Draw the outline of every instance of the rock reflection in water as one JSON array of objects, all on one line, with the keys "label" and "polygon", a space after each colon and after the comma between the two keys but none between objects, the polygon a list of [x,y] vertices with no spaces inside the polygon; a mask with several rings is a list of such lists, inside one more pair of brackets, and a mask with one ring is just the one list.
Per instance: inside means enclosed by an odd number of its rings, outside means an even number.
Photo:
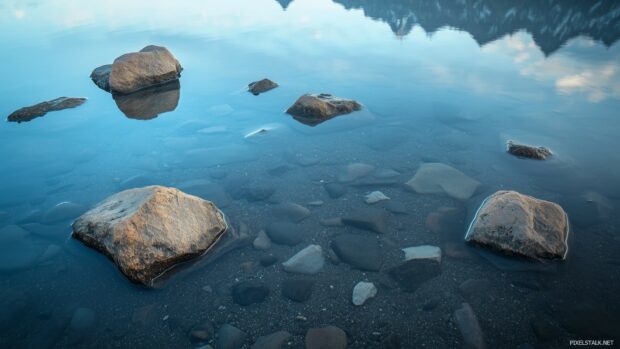
[{"label": "rock reflection in water", "polygon": [[176,109],[180,96],[180,82],[177,80],[167,84],[143,90],[127,95],[114,95],[113,97],[118,107],[127,117],[132,119],[147,120],[155,118],[160,114],[172,111]]}]

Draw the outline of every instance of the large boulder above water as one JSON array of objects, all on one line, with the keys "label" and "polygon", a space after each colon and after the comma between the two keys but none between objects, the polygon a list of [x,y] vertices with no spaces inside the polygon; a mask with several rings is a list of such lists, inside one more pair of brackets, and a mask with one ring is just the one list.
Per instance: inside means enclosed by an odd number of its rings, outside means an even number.
[{"label": "large boulder above water", "polygon": [[288,108],[287,113],[291,115],[297,120],[307,125],[314,126],[320,123],[336,116],[350,113],[361,109],[361,106],[358,102],[333,96],[330,94],[323,93],[319,94],[306,94],[301,96],[292,106]]},{"label": "large boulder above water", "polygon": [[27,122],[38,117],[42,117],[49,112],[53,111],[57,111],[70,108],[74,108],[79,106],[86,102],[86,98],[59,97],[55,99],[43,102],[30,106],[21,108],[7,116],[7,121],[12,122]]},{"label": "large boulder above water", "polygon": [[131,281],[151,286],[153,279],[172,266],[202,254],[217,242],[227,229],[224,216],[213,203],[184,193],[176,189],[158,186],[151,186],[142,188],[130,189],[111,196],[77,219],[73,224],[73,237],[108,256]]},{"label": "large boulder above water", "polygon": [[125,54],[117,58],[112,65],[106,65],[96,68],[91,74],[91,78],[96,85],[105,90],[117,94],[128,94],[146,88],[167,83],[178,79],[182,70],[181,65],[171,53],[164,47],[150,45],[137,52]]},{"label": "large boulder above water", "polygon": [[513,191],[498,191],[486,199],[482,204],[472,222],[464,239],[488,247],[510,255],[517,255],[535,259],[550,258],[564,259],[568,250],[567,241],[569,230],[568,218],[563,208],[554,203],[542,200]]}]

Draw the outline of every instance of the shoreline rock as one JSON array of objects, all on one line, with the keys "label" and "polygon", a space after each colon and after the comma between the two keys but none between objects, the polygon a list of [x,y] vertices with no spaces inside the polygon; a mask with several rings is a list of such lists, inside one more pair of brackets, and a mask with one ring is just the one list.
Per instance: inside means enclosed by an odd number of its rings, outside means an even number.
[{"label": "shoreline rock", "polygon": [[155,186],[131,189],[112,195],[84,214],[73,223],[73,237],[109,257],[132,282],[151,285],[154,279],[176,264],[199,256],[212,247],[228,229],[223,215],[213,203],[184,193],[174,188]]}]

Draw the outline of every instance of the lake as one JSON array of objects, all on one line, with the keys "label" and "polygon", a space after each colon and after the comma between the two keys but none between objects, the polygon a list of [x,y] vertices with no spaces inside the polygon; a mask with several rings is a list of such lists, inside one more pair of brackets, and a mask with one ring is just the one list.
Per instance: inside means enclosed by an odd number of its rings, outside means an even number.
[{"label": "lake", "polygon": [[[620,340],[620,44],[620,1],[456,1],[354,0],[111,1],[90,3],[68,0],[8,0],[0,3],[0,63],[4,67],[0,111],[5,117],[20,108],[63,96],[88,98],[82,106],[49,113],[26,122],[0,122],[0,348],[249,348],[260,337],[286,330],[279,342],[252,348],[303,348],[310,341],[332,341],[331,348],[341,348],[344,335],[349,348],[459,348],[479,339],[489,348],[565,348],[574,340]],[[71,237],[73,221],[105,198],[122,190],[150,185],[170,186],[214,202],[237,233],[249,235],[233,249],[182,265],[151,289],[131,283],[108,258]],[[566,260],[532,261],[502,255],[464,241],[465,232],[484,199],[498,190],[512,190],[561,205],[571,222]],[[177,84],[117,97],[97,87],[89,77],[93,69],[151,44],[168,47],[184,68]],[[295,118],[284,112],[304,93],[328,93],[360,102],[361,110],[317,123]],[[404,185],[428,164],[444,164],[477,183],[472,195],[427,194]],[[402,257],[401,249],[424,244],[442,249],[439,270],[408,289],[392,271]],[[310,244],[321,246],[326,262],[317,274],[299,275],[285,271],[282,263]],[[253,247],[253,240],[262,231],[289,220],[285,226],[299,235],[300,243]],[[514,157],[505,150],[508,140],[549,148],[553,156],[543,161]],[[256,286],[267,295],[249,305],[239,304],[232,294],[238,284]],[[377,295],[360,306],[352,304],[352,290],[360,282],[373,282]],[[264,78],[277,82],[279,87],[256,96],[247,91],[248,83]],[[362,229],[340,217],[373,220],[376,214],[382,229]],[[364,197],[377,190],[390,199],[369,205]],[[344,250],[376,268],[362,268],[346,258]],[[292,301],[290,292],[306,296]]]}]

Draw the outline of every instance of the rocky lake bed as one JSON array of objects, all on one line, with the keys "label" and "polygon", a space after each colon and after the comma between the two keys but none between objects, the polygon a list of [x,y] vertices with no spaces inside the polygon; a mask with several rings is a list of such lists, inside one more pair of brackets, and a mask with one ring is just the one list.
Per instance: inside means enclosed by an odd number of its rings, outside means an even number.
[{"label": "rocky lake bed", "polygon": [[[410,34],[427,49],[423,68],[397,58],[412,42],[388,43],[369,34],[364,39],[386,49],[390,64],[363,41],[331,42],[319,60],[309,53],[281,56],[249,44],[273,43],[273,32],[241,20],[242,28],[198,38],[191,33],[130,29],[126,44],[105,44],[96,55],[75,60],[69,74],[51,73],[49,86],[13,82],[16,92],[3,108],[9,122],[1,125],[0,153],[5,156],[0,207],[0,347],[15,348],[286,348],[565,348],[574,339],[620,340],[620,226],[617,154],[599,152],[617,146],[614,132],[620,124],[612,117],[620,96],[570,95],[573,81],[550,83],[556,89],[543,101],[528,92],[536,88],[522,70],[514,93],[485,87],[473,78],[466,80],[475,89],[455,85],[444,69],[430,63],[444,59],[430,53],[446,45],[442,40]],[[318,42],[334,39],[317,28],[332,28],[303,16],[313,8],[306,0],[264,2],[262,11],[278,17],[271,24]],[[317,3],[320,13],[345,17],[371,34],[387,19],[371,10],[393,11],[391,1],[357,11],[354,2],[334,9],[328,0]],[[482,60],[518,48],[548,49],[540,43],[514,44],[527,34],[512,32],[495,45],[460,49]],[[411,87],[401,76],[410,69],[421,76],[431,70],[441,78],[415,79],[424,83]],[[564,49],[588,51],[592,42],[575,41]],[[595,18],[603,8],[612,15],[617,10],[600,5],[584,12]],[[444,29],[437,34],[461,39],[462,30]],[[601,59],[620,57],[617,47],[611,45]],[[287,48],[299,48],[299,41],[283,34]],[[289,29],[285,14],[306,25]],[[62,35],[92,34],[88,26]],[[490,3],[495,17],[512,18]],[[365,60],[351,53],[350,46],[362,50]],[[88,98],[44,98],[68,94]],[[534,11],[536,5],[523,5],[522,11]],[[84,50],[73,42],[72,53]],[[517,74],[498,65],[503,74]],[[489,69],[480,75],[492,81]],[[568,4],[577,13],[582,5]],[[399,39],[403,29],[392,28]]]}]

